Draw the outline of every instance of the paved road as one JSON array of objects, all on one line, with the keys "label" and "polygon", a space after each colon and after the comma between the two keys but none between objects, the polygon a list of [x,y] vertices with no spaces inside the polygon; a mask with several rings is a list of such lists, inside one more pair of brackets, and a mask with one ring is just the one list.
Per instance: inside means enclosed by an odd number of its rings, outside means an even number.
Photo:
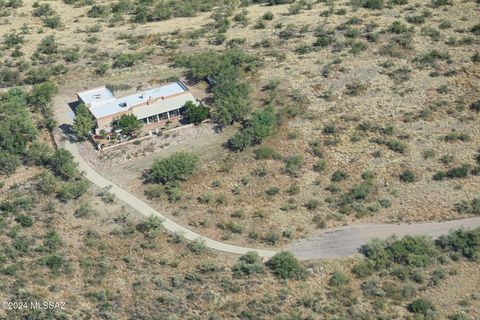
[{"label": "paved road", "polygon": [[288,249],[301,259],[313,259],[330,258],[353,255],[358,252],[359,248],[374,238],[379,238],[384,239],[394,234],[400,237],[407,235],[427,235],[436,238],[454,229],[464,228],[468,229],[471,228],[480,227],[480,217],[476,217],[466,219],[441,222],[434,222],[411,224],[400,224],[396,225],[386,224],[377,224],[350,226],[328,229],[314,236],[297,241],[289,246]]}]

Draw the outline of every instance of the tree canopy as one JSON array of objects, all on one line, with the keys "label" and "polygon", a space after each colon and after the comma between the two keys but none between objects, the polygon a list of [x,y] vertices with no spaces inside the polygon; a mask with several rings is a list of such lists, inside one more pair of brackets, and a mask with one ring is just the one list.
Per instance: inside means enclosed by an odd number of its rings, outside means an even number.
[{"label": "tree canopy", "polygon": [[209,108],[201,105],[198,105],[191,101],[187,101],[185,105],[184,106],[186,109],[187,118],[190,123],[198,124],[200,123],[209,117]]},{"label": "tree canopy", "polygon": [[84,140],[88,135],[95,125],[94,120],[91,115],[87,108],[83,103],[77,107],[73,125],[73,130],[79,140]]},{"label": "tree canopy", "polygon": [[116,127],[117,127],[122,130],[122,133],[126,135],[136,135],[141,128],[142,127],[142,123],[135,115],[131,114],[125,114],[120,117],[120,119],[116,121]]},{"label": "tree canopy", "polygon": [[4,151],[11,154],[20,155],[24,153],[27,145],[35,139],[37,134],[37,131],[26,107],[26,95],[24,91],[19,89],[12,89],[0,96],[0,151]]}]

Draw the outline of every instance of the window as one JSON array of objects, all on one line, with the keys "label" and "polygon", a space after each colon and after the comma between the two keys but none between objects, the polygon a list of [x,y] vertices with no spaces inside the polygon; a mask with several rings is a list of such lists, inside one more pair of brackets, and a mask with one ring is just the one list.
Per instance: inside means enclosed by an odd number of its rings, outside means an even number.
[{"label": "window", "polygon": [[168,115],[166,112],[159,115],[159,116],[161,120],[165,120],[168,119]]},{"label": "window", "polygon": [[177,109],[173,110],[169,112],[171,117],[176,117],[180,115],[179,110],[180,109]]}]

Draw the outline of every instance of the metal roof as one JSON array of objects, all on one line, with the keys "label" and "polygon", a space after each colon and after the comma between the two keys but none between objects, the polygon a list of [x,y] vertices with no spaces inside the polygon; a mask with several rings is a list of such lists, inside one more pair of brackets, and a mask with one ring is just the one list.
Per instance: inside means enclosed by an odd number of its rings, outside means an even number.
[{"label": "metal roof", "polygon": [[[180,94],[189,91],[181,82],[175,82],[163,86],[151,89],[120,98],[116,98],[110,90],[105,87],[98,88],[85,91],[77,94],[85,104],[89,104],[89,109],[96,119],[130,110],[135,106],[139,105],[146,102],[150,99],[166,98],[149,105],[134,108],[134,112],[139,119],[146,117],[142,115],[152,116],[156,114],[176,109],[184,105],[177,106],[182,101],[195,100],[191,94]],[[156,113],[152,113],[154,109],[162,110]]]}]

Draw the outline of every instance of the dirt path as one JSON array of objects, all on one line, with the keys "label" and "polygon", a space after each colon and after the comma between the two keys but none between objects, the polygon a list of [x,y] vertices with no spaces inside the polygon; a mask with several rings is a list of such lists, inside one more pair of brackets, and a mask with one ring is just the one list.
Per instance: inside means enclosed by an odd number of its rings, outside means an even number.
[{"label": "dirt path", "polygon": [[480,227],[480,217],[440,222],[434,222],[410,224],[388,225],[390,224],[375,224],[341,227],[332,229],[328,229],[318,234],[305,239],[299,240],[289,246],[287,249],[295,254],[298,258],[305,259],[311,259],[332,258],[356,254],[361,246],[367,243],[374,238],[379,238],[384,239],[394,235],[401,237],[407,235],[427,235],[436,238],[454,229]]}]

